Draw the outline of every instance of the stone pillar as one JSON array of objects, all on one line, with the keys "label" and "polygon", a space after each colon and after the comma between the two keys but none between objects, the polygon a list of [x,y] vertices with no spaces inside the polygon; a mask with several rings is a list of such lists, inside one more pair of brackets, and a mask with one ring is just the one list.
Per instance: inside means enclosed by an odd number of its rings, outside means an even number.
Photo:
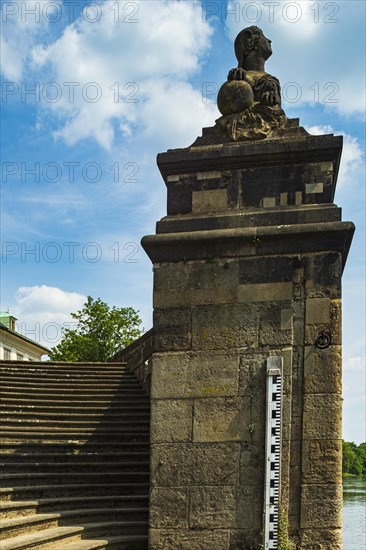
[{"label": "stone pillar", "polygon": [[142,244],[154,265],[154,311],[155,351],[152,362],[151,486],[150,505],[150,549],[163,550],[215,550],[256,549],[262,543],[266,399],[266,360],[269,355],[284,356],[281,487],[282,515],[288,517],[291,537],[304,549],[341,550],[341,371],[340,300],[341,276],[354,230],[352,223],[341,221],[341,213],[333,200],[343,138],[302,134],[294,138],[190,147],[160,154],[157,161],[168,190],[168,215],[157,223],[157,235],[144,237]]}]

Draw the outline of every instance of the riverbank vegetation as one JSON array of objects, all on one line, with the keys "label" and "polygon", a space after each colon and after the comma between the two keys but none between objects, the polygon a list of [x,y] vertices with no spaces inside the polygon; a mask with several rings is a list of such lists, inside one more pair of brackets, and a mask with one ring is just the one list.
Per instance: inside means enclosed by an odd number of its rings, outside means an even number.
[{"label": "riverbank vegetation", "polygon": [[342,469],[343,475],[366,475],[366,442],[357,445],[353,442],[349,442],[343,441],[343,458]]}]

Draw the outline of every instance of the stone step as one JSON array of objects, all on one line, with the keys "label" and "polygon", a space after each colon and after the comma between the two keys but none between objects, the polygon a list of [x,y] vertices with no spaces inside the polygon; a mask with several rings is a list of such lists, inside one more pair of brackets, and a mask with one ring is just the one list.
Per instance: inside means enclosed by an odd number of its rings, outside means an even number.
[{"label": "stone step", "polygon": [[97,414],[126,413],[131,412],[139,415],[141,411],[150,411],[150,404],[146,398],[135,402],[128,400],[124,400],[116,404],[109,401],[99,403],[95,401],[83,406],[79,405],[75,407],[75,400],[71,403],[61,405],[54,401],[49,405],[45,405],[43,401],[39,404],[35,403],[31,400],[26,402],[19,403],[13,402],[16,400],[3,400],[3,404],[0,407],[0,411],[16,413],[21,412],[29,412],[39,414],[51,412],[62,413],[68,413]]},{"label": "stone step", "polygon": [[123,406],[132,402],[148,404],[147,396],[143,393],[129,392],[122,392],[107,394],[100,392],[90,393],[81,395],[79,392],[59,393],[23,392],[20,387],[17,391],[3,392],[0,395],[1,402],[4,404],[17,402],[25,405],[29,404],[42,405],[50,407],[55,407],[59,404],[63,406],[68,405],[69,407],[82,406],[86,408],[95,407],[106,407],[108,402],[109,406]]},{"label": "stone step", "polygon": [[62,412],[70,413],[75,412],[91,414],[102,414],[109,413],[130,412],[150,411],[150,405],[148,400],[144,394],[123,396],[117,395],[109,399],[89,399],[81,400],[76,398],[76,395],[71,394],[59,400],[52,395],[36,396],[31,396],[30,400],[28,397],[21,402],[16,398],[0,397],[4,411],[9,407],[15,412],[30,411],[35,410],[35,412]]},{"label": "stone step", "polygon": [[81,526],[72,526],[70,527],[61,527],[28,533],[23,535],[7,539],[1,542],[1,550],[23,550],[28,549],[37,550],[54,548],[60,550],[65,547],[68,543],[75,543],[79,542],[84,534],[84,528]]},{"label": "stone step", "polygon": [[147,482],[107,483],[96,483],[96,481],[88,483],[79,483],[56,485],[32,485],[8,487],[0,488],[0,498],[1,502],[7,502],[10,500],[17,501],[27,499],[27,500],[42,499],[57,497],[66,497],[70,498],[82,495],[84,497],[95,496],[97,497],[119,495],[123,496],[134,495],[144,495],[149,489],[149,485]]},{"label": "stone step", "polygon": [[89,541],[85,540],[68,544],[65,546],[66,550],[137,550],[147,550],[148,546],[148,537],[143,535],[139,535],[134,538],[130,537],[110,537],[106,540],[93,540]]},{"label": "stone step", "polygon": [[[47,438],[40,438],[38,434],[24,434],[24,436],[8,438],[4,436],[0,441],[0,448],[2,452],[12,453],[29,452],[61,454],[65,455],[82,453],[86,451],[100,453],[102,457],[104,453],[134,450],[149,450],[149,438],[144,434],[127,434],[117,440],[98,438],[90,439],[89,435],[84,436],[56,435],[53,437],[49,433]],[[17,432],[14,436],[19,436],[19,432]]]},{"label": "stone step", "polygon": [[10,437],[14,435],[19,438],[23,436],[37,436],[38,438],[42,438],[63,436],[83,438],[90,436],[92,436],[101,440],[107,440],[112,436],[120,436],[134,438],[135,435],[143,435],[148,436],[149,434],[146,426],[131,425],[133,424],[128,423],[124,426],[120,426],[116,429],[104,427],[99,430],[95,427],[76,428],[68,427],[49,427],[41,425],[37,426],[21,426],[23,424],[7,426],[4,425],[1,430],[3,437]]},{"label": "stone step", "polygon": [[[60,550],[69,547],[72,542],[74,545],[74,550],[79,548],[83,550],[86,537],[103,538],[108,532],[108,539],[118,540],[117,544],[114,548],[133,550],[147,549],[147,534],[144,534],[145,528],[145,522],[100,522],[98,523],[88,524],[81,526],[64,526],[19,536],[2,541],[1,546],[1,550],[25,550],[30,548],[33,550],[56,549]],[[145,544],[145,546],[132,546],[135,544]],[[110,535],[124,535],[119,537],[114,536],[110,537]]]},{"label": "stone step", "polygon": [[92,441],[83,439],[79,440],[78,439],[63,441],[56,441],[48,440],[44,441],[36,439],[8,439],[1,438],[0,441],[0,448],[2,455],[7,453],[21,455],[21,453],[38,453],[43,450],[45,452],[41,454],[49,454],[66,456],[73,455],[81,455],[85,453],[99,454],[102,458],[105,454],[135,451],[144,452],[148,452],[150,447],[149,441],[109,441],[107,446],[105,442]]},{"label": "stone step", "polygon": [[4,431],[3,436],[10,437],[13,435],[17,440],[22,439],[24,440],[25,444],[38,441],[40,448],[44,448],[43,445],[56,442],[61,443],[67,443],[71,441],[78,440],[81,445],[87,445],[92,437],[92,444],[98,443],[102,444],[103,443],[107,446],[112,444],[113,439],[118,441],[121,443],[131,443],[136,442],[149,443],[149,433],[146,431],[135,431],[131,432],[119,430],[107,433],[102,432],[86,432],[80,433],[67,431],[55,433],[54,431],[47,432],[43,431],[42,432],[32,431],[23,432],[19,431],[7,432]]},{"label": "stone step", "polygon": [[126,387],[117,390],[113,388],[109,389],[104,389],[103,385],[99,386],[97,384],[94,388],[63,386],[48,387],[43,390],[36,384],[33,386],[29,385],[19,384],[14,379],[13,383],[1,384],[1,397],[13,396],[15,395],[24,396],[24,394],[43,397],[56,395],[56,397],[69,396],[74,394],[78,397],[90,397],[92,399],[96,397],[107,397],[111,398],[118,397],[122,399],[124,397],[145,396],[143,389],[139,385],[135,387]]},{"label": "stone step", "polygon": [[128,368],[109,371],[102,371],[96,372],[91,370],[65,369],[57,369],[49,370],[45,369],[17,368],[6,368],[0,367],[0,377],[7,377],[7,378],[16,376],[20,378],[31,379],[38,379],[44,381],[71,379],[82,379],[86,380],[91,379],[98,381],[103,381],[110,382],[126,379],[133,381],[137,381],[133,373]]},{"label": "stone step", "polygon": [[68,364],[29,363],[25,369],[18,365],[0,362],[1,408],[0,468],[2,472],[0,494],[2,519],[1,550],[29,548],[35,549],[72,548],[81,550],[111,548],[120,549],[147,549],[149,478],[149,442],[150,406],[149,399],[136,379],[123,365],[107,367],[104,373],[100,372],[101,365],[85,364],[75,370]]},{"label": "stone step", "polygon": [[69,497],[19,501],[8,501],[0,504],[0,517],[5,518],[33,515],[37,513],[48,513],[54,511],[58,512],[64,510],[86,508],[122,508],[127,507],[136,508],[140,507],[145,508],[148,506],[149,498],[148,491],[144,494],[138,495],[112,495],[102,496],[94,495],[87,497]]},{"label": "stone step", "polygon": [[93,379],[97,381],[107,381],[120,380],[126,378],[131,380],[136,379],[133,372],[130,371],[127,367],[111,368],[101,370],[89,369],[60,368],[56,369],[44,368],[33,368],[28,365],[20,368],[14,367],[6,367],[0,366],[0,376],[16,376],[28,378],[42,378],[43,380],[68,378],[73,379]]},{"label": "stone step", "polygon": [[148,482],[149,478],[149,473],[147,469],[136,472],[105,472],[101,471],[95,472],[60,472],[44,473],[40,472],[16,473],[12,473],[2,474],[0,482],[2,487],[13,487],[31,485],[57,485],[79,483],[140,483]]},{"label": "stone step", "polygon": [[17,378],[9,379],[4,379],[4,377],[0,377],[0,387],[6,391],[15,388],[21,388],[27,390],[31,390],[38,389],[39,392],[51,392],[57,389],[61,392],[80,389],[86,392],[92,393],[101,390],[106,393],[111,392],[115,393],[135,390],[139,393],[143,391],[140,385],[137,381],[123,380],[119,380],[115,382],[98,381],[82,380],[79,381],[62,379],[63,380],[48,382],[44,381],[40,382],[33,380],[21,380]]},{"label": "stone step", "polygon": [[65,377],[69,377],[72,379],[84,379],[107,380],[105,381],[114,380],[127,379],[136,380],[134,374],[127,368],[109,371],[101,371],[69,369],[35,369],[22,367],[21,369],[0,367],[0,375],[9,376],[20,376],[36,378],[42,378],[43,380],[54,379],[59,379]]},{"label": "stone step", "polygon": [[41,422],[58,420],[59,421],[71,421],[76,422],[80,421],[89,422],[106,422],[125,421],[129,420],[134,421],[145,421],[150,419],[149,410],[136,412],[132,410],[128,411],[123,411],[117,412],[112,410],[99,412],[91,411],[86,411],[82,413],[77,413],[71,410],[65,412],[57,410],[53,408],[46,412],[42,412],[31,410],[22,410],[18,411],[8,410],[0,410],[0,420],[18,422],[30,421],[35,419]]},{"label": "stone step", "polygon": [[125,380],[132,383],[137,382],[136,377],[129,371],[110,372],[109,374],[99,375],[87,372],[77,371],[56,371],[52,372],[32,371],[21,371],[13,369],[9,370],[0,369],[0,380],[10,380],[15,377],[21,381],[30,382],[33,380],[43,383],[49,383],[74,381],[77,382],[94,382],[97,384],[117,384]]},{"label": "stone step", "polygon": [[[35,473],[59,473],[61,470],[63,473],[76,472],[93,472],[96,468],[95,462],[78,461],[76,456],[73,462],[53,462],[48,464],[44,462],[37,463],[35,460],[32,464],[32,475]],[[109,473],[107,474],[125,472],[148,471],[149,465],[149,461],[120,461],[109,462],[104,461],[98,466]],[[29,463],[19,462],[15,461],[10,463],[6,463],[2,461],[0,467],[2,474],[29,472]]]},{"label": "stone step", "polygon": [[94,468],[99,462],[99,466],[109,462],[133,462],[135,463],[148,462],[149,458],[149,453],[148,449],[136,452],[132,451],[128,452],[124,451],[111,453],[107,451],[102,454],[99,452],[90,452],[82,450],[81,452],[72,451],[65,453],[51,453],[47,452],[41,453],[27,453],[19,449],[18,452],[6,453],[1,453],[1,461],[5,470],[8,463],[13,465],[16,460],[18,468],[22,464],[27,465],[28,468],[34,464],[46,464],[59,463],[60,467],[69,464],[76,460],[86,461],[94,464]]},{"label": "stone step", "polygon": [[64,369],[72,369],[77,368],[78,370],[87,369],[95,370],[95,371],[119,369],[126,369],[128,368],[125,362],[63,362],[41,361],[31,361],[33,362],[10,360],[0,360],[0,371],[4,368],[14,368],[21,371],[24,368],[31,368],[37,370],[40,368],[45,369],[53,369],[57,371]]},{"label": "stone step", "polygon": [[28,376],[24,373],[21,377],[14,373],[8,372],[10,373],[0,373],[1,387],[11,382],[15,379],[19,379],[19,384],[25,385],[38,383],[45,387],[57,384],[64,385],[74,384],[78,386],[84,384],[97,386],[99,387],[104,385],[107,386],[117,387],[120,385],[127,385],[138,386],[139,383],[134,375],[130,374],[126,374],[103,376],[92,376],[74,375],[68,374],[56,376],[46,375],[34,376],[30,372]]},{"label": "stone step", "polygon": [[96,420],[77,420],[72,417],[67,420],[60,420],[49,418],[12,418],[1,418],[2,431],[12,427],[16,429],[21,426],[22,430],[33,429],[43,429],[48,430],[53,428],[60,429],[68,429],[84,431],[93,431],[98,428],[102,427],[103,431],[115,430],[118,426],[122,429],[128,427],[132,430],[139,430],[143,427],[149,427],[149,417],[142,419],[118,416],[114,419],[103,416]]},{"label": "stone step", "polygon": [[141,522],[147,521],[148,509],[143,507],[137,508],[126,507],[124,508],[102,508],[98,509],[94,508],[90,509],[86,508],[68,510],[45,514],[40,513],[28,516],[24,516],[2,520],[0,530],[0,540],[24,534],[31,530],[33,532],[68,525],[79,525],[95,523],[105,521],[111,522],[116,521],[121,524],[123,523],[128,524],[126,531],[127,533],[131,528],[134,533],[132,524],[136,522],[141,526]]},{"label": "stone step", "polygon": [[48,411],[56,408],[57,411],[86,411],[96,411],[121,410],[133,410],[138,411],[144,409],[150,410],[150,403],[146,396],[142,396],[137,399],[126,398],[117,402],[109,400],[95,400],[91,401],[87,400],[58,400],[54,398],[48,401],[44,398],[40,399],[36,398],[28,398],[20,400],[12,397],[2,398],[2,403],[4,407],[10,407],[22,410],[26,410],[31,409]]}]

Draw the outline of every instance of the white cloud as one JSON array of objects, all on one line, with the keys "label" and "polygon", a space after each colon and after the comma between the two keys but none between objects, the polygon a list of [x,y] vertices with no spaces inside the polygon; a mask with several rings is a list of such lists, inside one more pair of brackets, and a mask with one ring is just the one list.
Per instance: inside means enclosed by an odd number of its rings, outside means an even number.
[{"label": "white cloud", "polygon": [[[214,121],[219,115],[215,104],[211,102],[203,102],[201,92],[196,90],[188,83],[166,79],[151,79],[147,84],[150,90],[150,97],[141,107],[141,118],[146,122],[143,134],[145,138],[154,139],[154,146],[158,148],[165,147],[184,147],[195,140],[202,127],[212,125]],[[164,146],[160,141],[165,140]],[[157,129],[161,136],[157,135]]]},{"label": "white cloud", "polygon": [[61,339],[62,333],[62,328],[72,327],[73,320],[70,313],[81,309],[86,300],[86,296],[76,292],[68,292],[56,287],[52,287],[44,285],[37,285],[35,286],[18,288],[15,296],[16,300],[16,304],[10,310],[13,315],[18,319],[17,324],[17,330],[23,335],[32,339],[49,348],[58,344]]},{"label": "white cloud", "polygon": [[2,3],[1,15],[2,20],[0,40],[1,44],[1,71],[4,76],[11,81],[20,82],[24,74],[25,67],[31,60],[31,54],[33,46],[48,32],[50,26],[50,22],[55,15],[58,9],[62,8],[62,0],[54,0],[48,6],[46,11],[42,12],[44,5],[38,0],[14,0],[11,2],[6,2]]},{"label": "white cloud", "polygon": [[310,134],[315,135],[329,134],[332,133],[336,135],[343,135],[343,148],[338,179],[338,185],[343,186],[349,186],[355,183],[359,178],[355,177],[356,172],[362,167],[363,161],[363,152],[357,139],[341,130],[335,130],[331,125],[315,125],[310,127],[306,127],[306,129]]},{"label": "white cloud", "polygon": [[275,24],[288,34],[292,34],[295,38],[304,41],[308,40],[309,37],[320,31],[319,26],[313,24],[318,15],[316,8],[317,7],[312,0],[301,0],[301,2],[289,2],[285,1],[277,2],[268,2],[264,0],[258,0],[255,2],[248,2],[245,0],[231,0],[228,2],[226,23],[231,32],[235,32],[240,26],[240,29],[252,25],[267,27]]},{"label": "white cloud", "polygon": [[[174,0],[162,0],[157,4],[153,2],[135,2],[137,23],[115,22],[113,10],[109,9],[117,3],[108,1],[103,4],[103,15],[98,22],[91,24],[82,17],[66,27],[61,37],[48,46],[38,45],[32,51],[33,62],[43,73],[44,82],[51,79],[58,84],[59,100],[54,102],[45,101],[44,106],[60,117],[61,125],[55,133],[55,137],[62,137],[70,146],[88,137],[94,138],[104,149],[111,149],[116,123],[126,136],[131,135],[131,129],[138,125],[148,134],[157,131],[175,133],[179,136],[192,130],[192,104],[195,108],[195,126],[205,123],[215,108],[211,102],[202,103],[200,92],[193,89],[186,81],[200,66],[202,56],[209,48],[212,29],[209,24],[203,22],[200,2],[181,2]],[[120,12],[127,2],[119,2]]]},{"label": "white cloud", "polygon": [[6,38],[2,33],[0,37],[1,57],[2,55],[1,71],[5,77],[11,81],[17,81],[21,79],[22,74],[24,58],[24,54],[22,50],[26,50],[27,48],[25,42],[27,41],[23,38],[23,46],[18,49],[15,46],[11,38]]}]

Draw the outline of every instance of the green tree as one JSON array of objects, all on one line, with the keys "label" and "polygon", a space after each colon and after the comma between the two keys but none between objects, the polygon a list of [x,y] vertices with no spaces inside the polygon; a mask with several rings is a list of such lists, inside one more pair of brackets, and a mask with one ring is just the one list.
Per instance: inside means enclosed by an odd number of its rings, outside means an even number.
[{"label": "green tree", "polygon": [[366,442],[363,443],[362,443],[358,446],[358,450],[359,456],[361,460],[362,466],[362,474],[366,475]]},{"label": "green tree", "polygon": [[342,470],[344,474],[361,475],[366,473],[366,443],[362,443],[358,446],[353,442],[347,442],[343,441],[343,459]]},{"label": "green tree", "polygon": [[62,339],[59,345],[52,349],[51,360],[75,362],[104,361],[131,343],[141,335],[141,320],[137,311],[130,307],[122,308],[110,307],[99,298],[95,300],[89,296],[82,309],[70,315],[77,321],[76,329],[64,329]]}]

